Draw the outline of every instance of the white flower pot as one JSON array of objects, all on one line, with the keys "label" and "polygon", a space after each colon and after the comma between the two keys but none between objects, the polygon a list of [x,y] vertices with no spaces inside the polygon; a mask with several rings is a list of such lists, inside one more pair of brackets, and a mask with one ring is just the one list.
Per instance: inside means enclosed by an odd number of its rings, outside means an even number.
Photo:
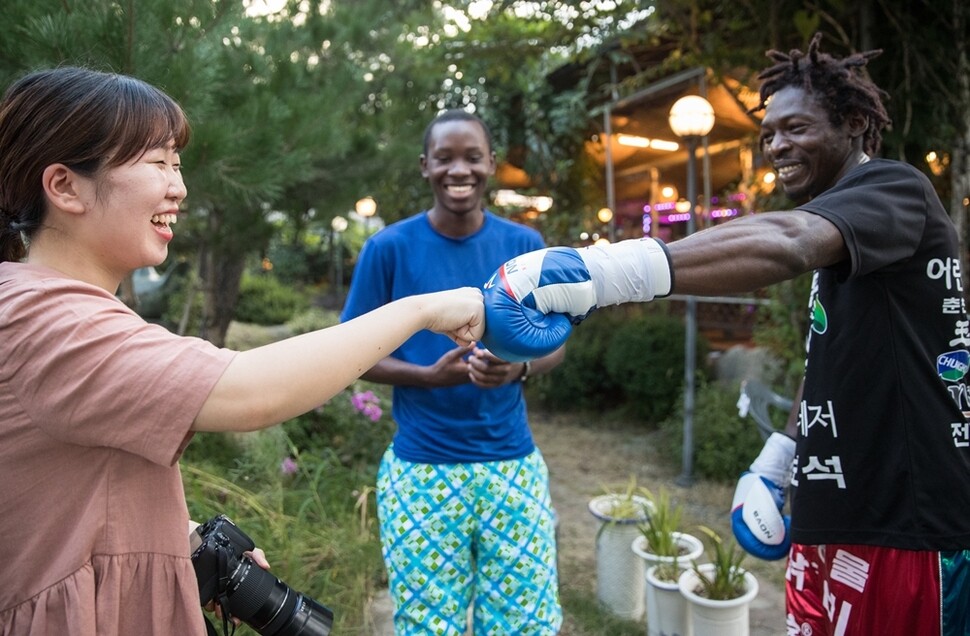
[{"label": "white flower pot", "polygon": [[[704,545],[699,538],[686,533],[672,532],[675,542],[681,549],[682,555],[676,558],[679,566],[683,569],[691,567],[692,563],[701,557],[704,551]],[[674,557],[662,556],[650,552],[646,539],[641,533],[631,543],[631,550],[646,562],[646,568],[659,563],[669,564],[675,561]]]},{"label": "white flower pot", "polygon": [[[675,557],[660,556],[649,551],[646,539],[641,533],[631,544],[631,550],[644,561],[647,632],[648,636],[683,636],[687,635],[687,602],[680,593],[677,581],[666,581],[657,578],[655,572],[656,565],[674,564]],[[690,534],[674,532],[674,539],[683,554],[675,559],[679,570],[687,569],[703,554],[704,546],[700,539]]]},{"label": "white flower pot", "polygon": [[[625,619],[638,620],[643,616],[645,602],[644,579],[645,568],[643,559],[630,558],[630,546],[639,533],[638,524],[646,522],[646,514],[633,518],[620,518],[610,515],[614,503],[626,495],[601,495],[591,500],[588,507],[590,511],[602,524],[596,536],[597,598],[614,614]],[[634,495],[635,501],[644,506],[650,506],[647,499]]]},{"label": "white flower pot", "polygon": [[689,632],[688,607],[686,598],[680,593],[678,582],[658,579],[656,575],[657,564],[647,568],[645,576],[647,636],[688,636]]},{"label": "white flower pot", "polygon": [[[748,636],[750,632],[749,625],[749,607],[751,602],[757,595],[759,587],[757,580],[751,572],[745,572],[745,593],[738,598],[727,600],[712,600],[699,595],[697,591],[700,584],[697,575],[691,568],[681,573],[678,583],[680,592],[688,602],[689,623],[691,636]],[[714,570],[713,564],[707,563],[697,567],[706,575],[711,577]]]}]

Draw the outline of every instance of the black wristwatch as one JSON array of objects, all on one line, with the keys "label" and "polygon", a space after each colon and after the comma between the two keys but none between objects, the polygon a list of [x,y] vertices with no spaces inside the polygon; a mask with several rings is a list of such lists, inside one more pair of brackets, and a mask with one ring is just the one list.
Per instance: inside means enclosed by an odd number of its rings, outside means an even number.
[{"label": "black wristwatch", "polygon": [[524,363],[523,370],[521,374],[518,379],[519,382],[524,383],[526,382],[531,372],[531,361],[525,361]]}]

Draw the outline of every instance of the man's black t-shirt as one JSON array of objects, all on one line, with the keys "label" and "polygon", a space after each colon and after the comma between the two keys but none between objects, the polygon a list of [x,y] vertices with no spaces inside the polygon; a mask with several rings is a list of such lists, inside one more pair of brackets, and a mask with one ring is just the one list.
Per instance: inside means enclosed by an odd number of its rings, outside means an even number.
[{"label": "man's black t-shirt", "polygon": [[803,544],[848,543],[926,550],[956,549],[970,547],[970,427],[965,413],[970,412],[966,381],[970,335],[963,293],[956,231],[927,178],[912,166],[889,160],[872,160],[850,171],[834,187],[799,208],[823,216],[839,227],[850,254],[850,260],[816,272],[810,302],[811,322],[792,491],[792,539]]}]

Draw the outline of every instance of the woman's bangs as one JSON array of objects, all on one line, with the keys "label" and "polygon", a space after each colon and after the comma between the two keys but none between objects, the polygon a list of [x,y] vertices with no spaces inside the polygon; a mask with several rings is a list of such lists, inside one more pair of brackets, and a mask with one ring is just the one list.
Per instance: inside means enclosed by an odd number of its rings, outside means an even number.
[{"label": "woman's bangs", "polygon": [[129,78],[125,99],[119,104],[118,119],[115,129],[118,135],[115,146],[117,153],[112,159],[110,163],[114,165],[120,165],[138,156],[147,150],[162,147],[174,140],[175,150],[181,150],[187,145],[190,134],[190,127],[183,111],[172,99],[147,84]]}]

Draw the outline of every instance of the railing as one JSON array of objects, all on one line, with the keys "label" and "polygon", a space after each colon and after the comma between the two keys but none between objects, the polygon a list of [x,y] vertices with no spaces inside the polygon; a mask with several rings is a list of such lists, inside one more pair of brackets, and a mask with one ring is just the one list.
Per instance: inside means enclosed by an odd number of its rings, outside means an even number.
[{"label": "railing", "polygon": [[[745,342],[751,339],[756,317],[756,307],[768,304],[766,299],[754,297],[743,297],[721,296],[710,297],[694,296],[697,303],[697,327],[716,348],[719,343],[732,343]],[[672,303],[673,314],[683,314],[688,295],[672,295],[665,299]]]}]

